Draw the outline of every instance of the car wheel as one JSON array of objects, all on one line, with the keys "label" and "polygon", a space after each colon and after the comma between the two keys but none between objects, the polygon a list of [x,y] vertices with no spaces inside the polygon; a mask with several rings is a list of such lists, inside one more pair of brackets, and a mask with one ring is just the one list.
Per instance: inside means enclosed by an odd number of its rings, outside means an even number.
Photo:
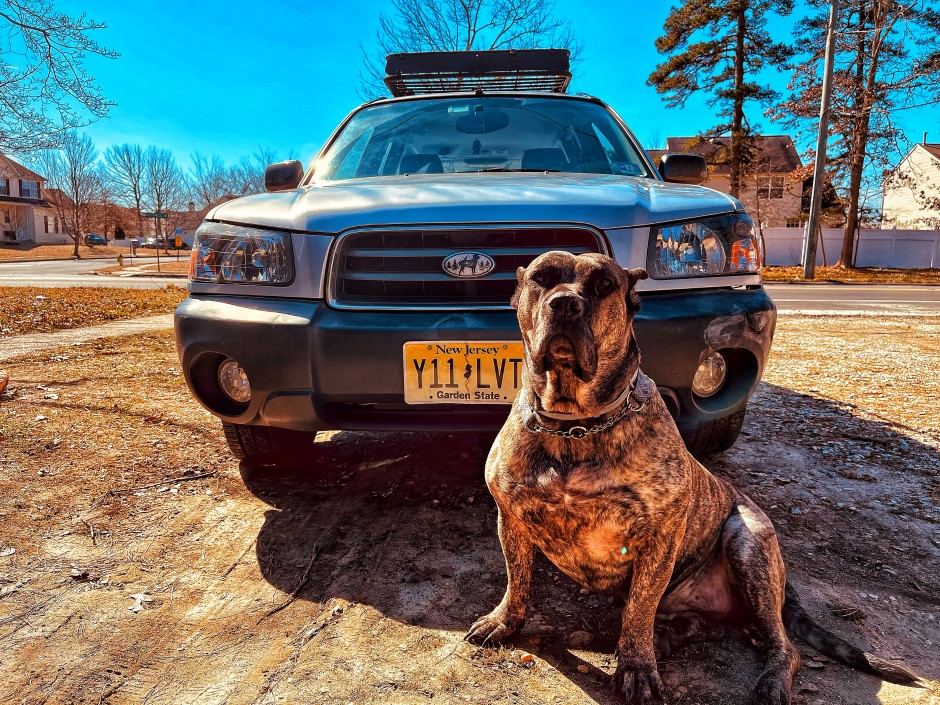
[{"label": "car wheel", "polygon": [[741,431],[746,413],[746,407],[730,415],[702,423],[682,431],[682,436],[688,449],[692,455],[701,458],[729,449],[736,441]]},{"label": "car wheel", "polygon": [[224,436],[233,455],[253,468],[270,467],[281,469],[298,469],[311,464],[315,456],[314,444],[317,433],[296,431],[270,427],[227,423],[222,422]]}]

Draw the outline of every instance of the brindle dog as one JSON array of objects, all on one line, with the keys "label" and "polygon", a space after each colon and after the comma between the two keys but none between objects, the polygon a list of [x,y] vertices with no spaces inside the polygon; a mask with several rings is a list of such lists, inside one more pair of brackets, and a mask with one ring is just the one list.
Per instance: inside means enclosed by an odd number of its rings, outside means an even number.
[{"label": "brindle dog", "polygon": [[766,643],[767,663],[752,692],[752,704],[788,704],[793,676],[801,664],[783,624],[818,648],[865,671],[910,684],[915,676],[862,652],[815,625],[803,611],[789,586],[773,526],[758,506],[727,481],[713,476],[689,454],[653,381],[639,371],[640,356],[631,325],[640,303],[634,285],[648,274],[642,269],[625,270],[603,255],[548,252],[517,272],[518,286],[511,302],[517,311],[526,354],[522,389],[488,456],[485,478],[498,506],[498,530],[508,571],[508,586],[500,605],[474,623],[466,638],[477,643],[501,642],[521,628],[529,600],[532,565],[538,547],[558,568],[589,589],[623,597],[624,603],[613,688],[629,703],[647,703],[663,696],[656,660],[682,642],[716,636],[715,624],[751,623]]}]

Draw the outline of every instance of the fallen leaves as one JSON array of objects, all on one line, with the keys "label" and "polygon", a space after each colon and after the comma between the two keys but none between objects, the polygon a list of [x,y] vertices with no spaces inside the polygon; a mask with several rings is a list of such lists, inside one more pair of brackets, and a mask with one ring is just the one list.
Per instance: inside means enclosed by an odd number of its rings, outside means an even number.
[{"label": "fallen leaves", "polygon": [[[0,296],[5,304],[0,309],[0,337],[52,331],[94,325],[115,320],[120,320],[171,313],[186,296],[186,292],[178,287],[150,290],[129,290],[98,288],[64,288],[0,287]],[[0,393],[5,384],[0,373]]]},{"label": "fallen leaves", "polygon": [[134,613],[138,613],[143,609],[145,605],[154,602],[154,598],[145,593],[138,593],[128,596],[135,602],[127,608]]},{"label": "fallen leaves", "polygon": [[[940,284],[940,269],[904,269],[870,268],[844,269],[832,266],[830,267],[816,267],[815,272],[815,281],[825,281],[845,283],[888,283],[911,284]],[[768,282],[793,282],[802,280],[802,267],[766,266],[761,270],[762,278]]]}]

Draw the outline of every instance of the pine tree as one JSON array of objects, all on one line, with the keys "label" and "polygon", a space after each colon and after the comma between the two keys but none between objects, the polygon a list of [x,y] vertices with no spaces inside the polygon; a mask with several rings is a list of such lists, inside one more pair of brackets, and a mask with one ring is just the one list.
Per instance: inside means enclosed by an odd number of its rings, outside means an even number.
[{"label": "pine tree", "polygon": [[783,67],[791,53],[790,47],[773,41],[766,29],[766,16],[771,13],[785,15],[792,11],[794,0],[684,0],[681,5],[672,9],[664,25],[665,34],[656,40],[657,50],[669,58],[654,70],[647,82],[665,96],[669,107],[681,107],[692,94],[701,91],[711,96],[709,104],[719,109],[719,115],[727,121],[710,128],[709,133],[717,135],[731,132],[731,146],[728,156],[731,194],[737,198],[744,187],[749,165],[755,154],[755,135],[745,114],[746,103],[751,102],[767,105],[778,96],[770,87],[756,82],[755,75],[767,66]]},{"label": "pine tree", "polygon": [[[855,235],[864,214],[864,196],[876,191],[884,171],[907,150],[897,117],[904,109],[940,101],[940,2],[933,0],[902,2],[894,0],[852,0],[843,7],[839,17],[831,109],[830,132],[835,138],[830,148],[828,162],[833,168],[836,179],[846,185],[848,206],[843,241],[838,267],[853,267]],[[827,6],[796,24],[797,45],[810,48],[795,66],[788,99],[770,112],[770,116],[792,127],[804,125],[815,129],[821,94],[821,73],[829,4],[821,0],[812,0],[813,6]]]}]

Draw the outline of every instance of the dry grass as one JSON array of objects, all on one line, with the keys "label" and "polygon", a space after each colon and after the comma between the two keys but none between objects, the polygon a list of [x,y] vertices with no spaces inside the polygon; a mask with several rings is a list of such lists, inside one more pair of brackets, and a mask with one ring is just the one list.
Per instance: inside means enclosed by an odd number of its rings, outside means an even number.
[{"label": "dry grass", "polygon": [[[869,268],[844,269],[833,266],[816,267],[814,281],[823,282],[878,284],[940,284],[940,269],[903,269]],[[803,281],[803,272],[800,266],[785,267],[777,266],[766,266],[760,271],[765,282],[790,282]]]},{"label": "dry grass", "polygon": [[[67,260],[74,259],[74,244],[56,245],[45,245],[25,244],[13,246],[0,244],[0,262],[27,260]],[[129,251],[125,248],[107,246],[91,246],[79,245],[79,259],[111,258],[121,254],[127,255]]]},{"label": "dry grass", "polygon": [[110,321],[171,313],[186,296],[186,291],[176,287],[151,290],[127,290],[103,288],[68,288],[0,287],[0,298],[3,302],[0,312],[0,337],[74,328],[93,325]]}]

